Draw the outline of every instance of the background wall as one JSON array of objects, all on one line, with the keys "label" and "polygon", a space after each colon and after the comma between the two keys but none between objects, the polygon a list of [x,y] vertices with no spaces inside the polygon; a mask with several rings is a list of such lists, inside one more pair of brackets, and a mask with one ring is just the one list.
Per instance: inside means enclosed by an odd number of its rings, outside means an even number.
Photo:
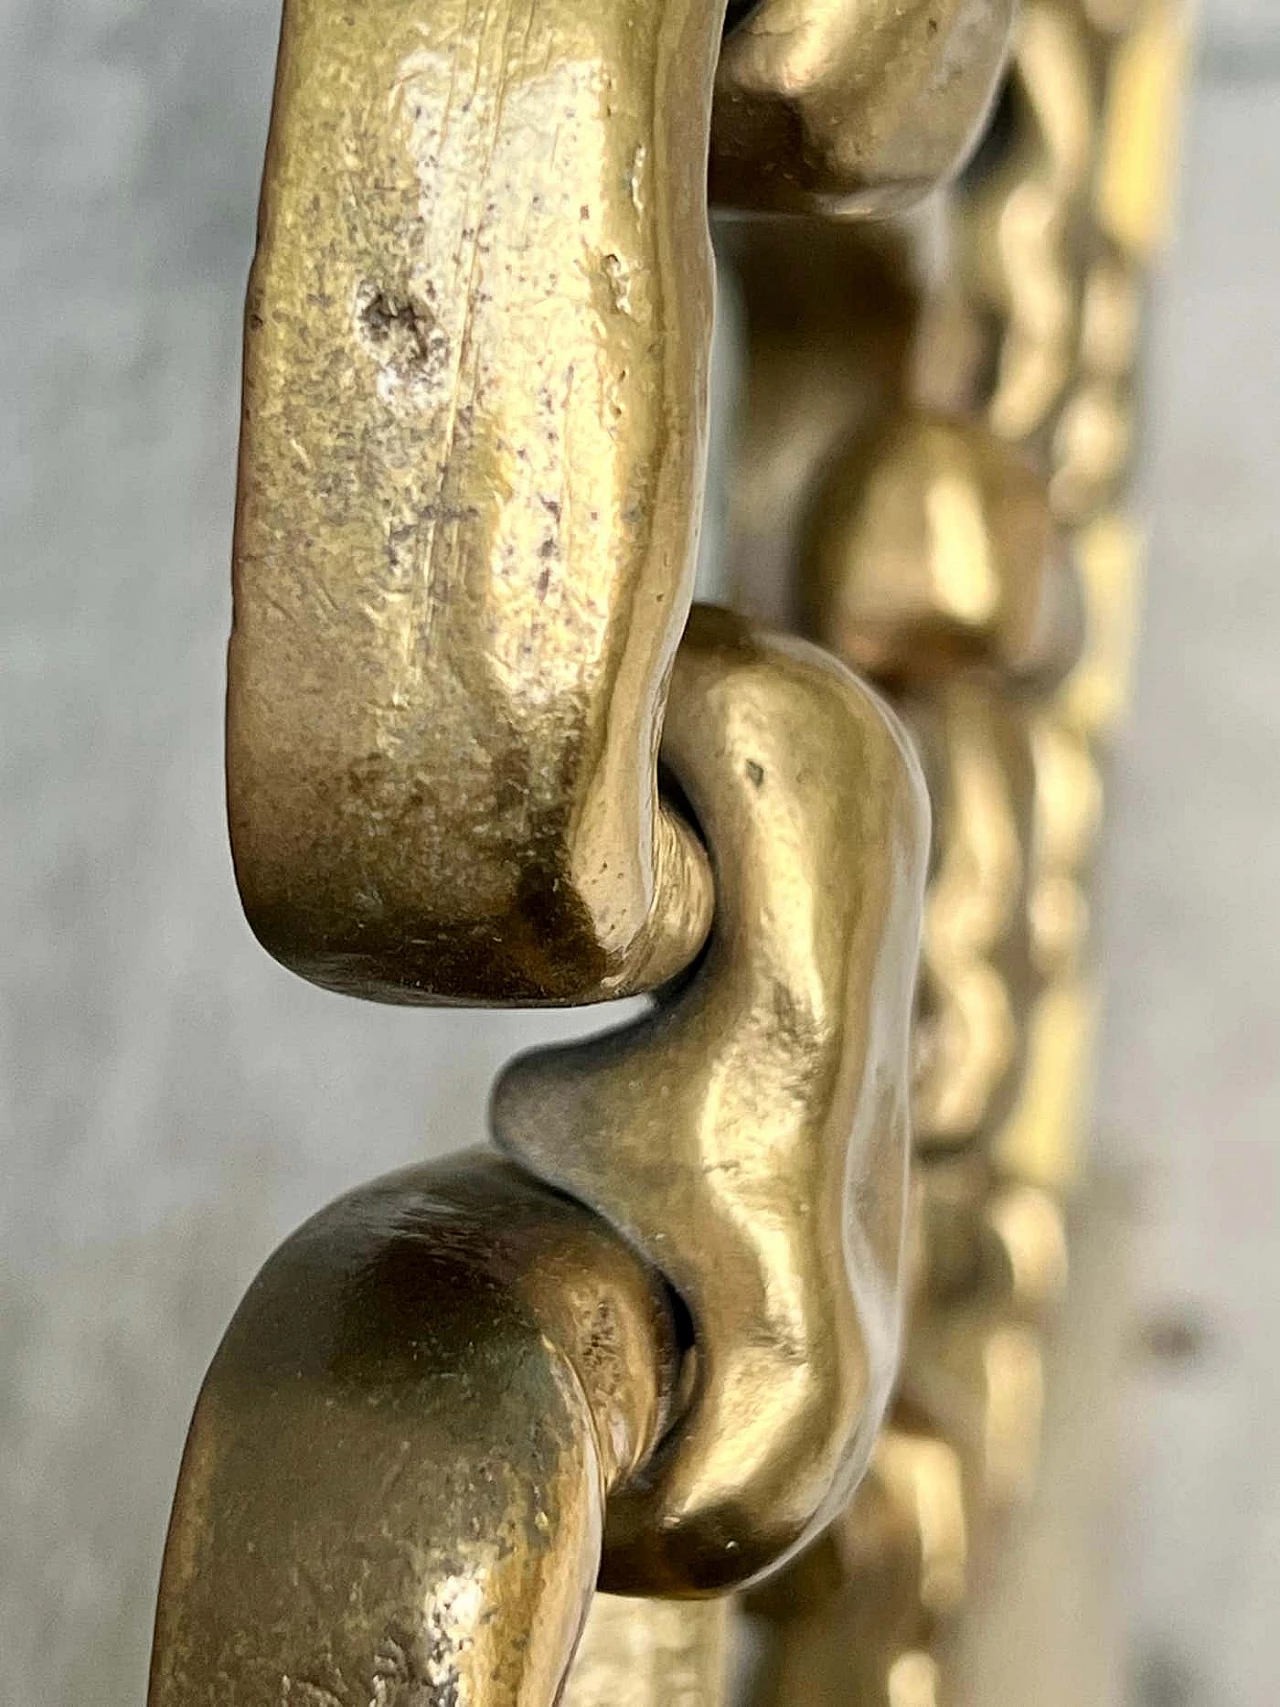
[{"label": "background wall", "polygon": [[[0,539],[0,805],[8,853],[0,900],[0,1702],[140,1703],[152,1599],[171,1486],[195,1389],[230,1309],[270,1246],[305,1214],[345,1186],[423,1152],[480,1137],[488,1080],[515,1040],[566,1030],[571,1022],[368,1010],[310,990],[274,967],[249,939],[232,887],[222,816],[220,723],[242,286],[249,256],[277,21],[276,0],[0,0]],[[1112,981],[1097,1151],[1105,1174],[1129,1182],[1142,1245],[1131,1352],[1130,1521],[1124,1536],[1134,1707],[1254,1707],[1280,1680],[1280,1242],[1280,993],[1274,944],[1280,913],[1280,591],[1280,20],[1274,0],[1222,0],[1207,6],[1185,152],[1183,233],[1165,283],[1154,356],[1150,457],[1156,540],[1136,717],[1121,750],[1106,906]]]}]

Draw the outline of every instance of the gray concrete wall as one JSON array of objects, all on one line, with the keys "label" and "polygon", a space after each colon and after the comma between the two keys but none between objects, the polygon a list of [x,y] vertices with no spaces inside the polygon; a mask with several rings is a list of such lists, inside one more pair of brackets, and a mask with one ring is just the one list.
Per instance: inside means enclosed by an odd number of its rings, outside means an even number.
[{"label": "gray concrete wall", "polygon": [[[233,895],[222,817],[220,724],[240,315],[277,23],[275,0],[0,0],[0,538],[0,803],[6,848],[0,993],[0,1703],[128,1704],[142,1700],[152,1594],[172,1480],[195,1387],[232,1305],[274,1240],[342,1187],[424,1152],[480,1136],[488,1080],[516,1041],[567,1029],[569,1020],[414,1014],[365,1008],[314,992],[275,968],[251,942]],[[1121,752],[1106,906],[1113,967],[1098,1154],[1138,1180],[1143,1250],[1133,1356],[1130,1523],[1122,1537],[1136,1704],[1255,1707],[1280,1680],[1280,1489],[1277,1187],[1280,1183],[1276,872],[1280,869],[1280,611],[1276,567],[1280,513],[1280,23],[1273,0],[1223,0],[1209,10],[1186,151],[1184,232],[1162,298],[1150,434],[1156,545],[1136,717]]]}]

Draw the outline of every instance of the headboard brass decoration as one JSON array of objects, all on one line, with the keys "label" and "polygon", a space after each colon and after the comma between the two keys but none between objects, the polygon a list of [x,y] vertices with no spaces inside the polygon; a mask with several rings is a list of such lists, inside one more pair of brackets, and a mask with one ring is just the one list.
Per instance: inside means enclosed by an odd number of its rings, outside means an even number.
[{"label": "headboard brass decoration", "polygon": [[[468,1153],[371,1183],[317,1214],[269,1259],[211,1365],[185,1450],[160,1586],[150,1707],[936,1707],[945,1697],[945,1643],[1000,1511],[1034,1481],[1046,1327],[1067,1279],[1063,1196],[1078,1175],[1093,984],[1088,924],[1106,742],[1123,703],[1139,554],[1125,511],[1142,288],[1161,227],[1181,23],[1173,0],[1025,0],[772,0],[723,13],[681,0],[287,0],[246,333],[228,724],[229,812],[238,883],[253,930],[286,965],[328,988],[403,1003],[570,1004],[652,992],[649,1011],[622,1029],[514,1061],[495,1089],[495,1153]],[[746,329],[726,556],[739,615],[691,604],[703,482],[713,289],[708,183],[721,265],[738,277]]]}]

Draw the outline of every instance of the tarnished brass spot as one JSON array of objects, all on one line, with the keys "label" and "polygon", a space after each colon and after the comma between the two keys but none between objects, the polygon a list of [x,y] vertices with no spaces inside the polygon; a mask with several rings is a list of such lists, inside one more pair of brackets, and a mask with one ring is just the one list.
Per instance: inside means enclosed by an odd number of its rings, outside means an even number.
[{"label": "tarnished brass spot", "polygon": [[718,909],[706,956],[694,973],[637,1025],[581,1044],[534,1053],[509,1067],[495,1092],[494,1125],[500,1145],[616,1224],[666,1275],[692,1315],[696,1364],[691,1404],[642,1476],[610,1503],[603,1582],[626,1592],[705,1593],[748,1580],[795,1548],[839,1508],[865,1463],[892,1381],[897,1343],[908,1123],[907,1042],[927,816],[919,772],[885,708],[832,660],[801,643],[757,634],[724,612],[696,610],[675,670],[662,753],[713,850]]}]

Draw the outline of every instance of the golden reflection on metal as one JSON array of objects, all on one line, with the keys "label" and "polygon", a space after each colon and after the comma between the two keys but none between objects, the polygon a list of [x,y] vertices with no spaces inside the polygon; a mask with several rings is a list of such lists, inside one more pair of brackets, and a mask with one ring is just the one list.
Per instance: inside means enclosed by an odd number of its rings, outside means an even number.
[{"label": "golden reflection on metal", "polygon": [[1044,990],[1026,1020],[1026,1072],[1019,1102],[991,1146],[1002,1172],[1062,1194],[1078,1185],[1085,1159],[1097,1021],[1097,998],[1089,975],[1077,973],[1055,981]]},{"label": "golden reflection on metal", "polygon": [[959,257],[957,285],[977,311],[996,316],[995,378],[982,410],[993,430],[1009,440],[1026,440],[1041,429],[1059,404],[1073,368],[1079,305],[1072,260],[1080,214],[1088,196],[1095,146],[1095,93],[1088,32],[1071,0],[1029,0],[1019,15],[1000,128],[992,140],[998,159],[984,172],[981,157],[959,199],[965,213],[957,236]]},{"label": "golden reflection on metal", "polygon": [[1075,555],[1086,596],[1086,636],[1083,655],[1054,702],[1053,711],[1063,727],[1096,745],[1107,743],[1128,705],[1145,546],[1142,531],[1132,519],[1114,512],[1105,512],[1084,525],[1074,536]]},{"label": "golden reflection on metal", "polygon": [[887,1428],[876,1447],[873,1471],[894,1511],[910,1514],[910,1531],[919,1553],[919,1600],[926,1615],[940,1618],[953,1612],[963,1599],[968,1559],[968,1536],[960,1461],[951,1446],[935,1436],[899,1424]]},{"label": "golden reflection on metal", "polygon": [[248,314],[228,734],[230,817],[241,896],[257,934],[287,965],[330,987],[397,1001],[582,1002],[662,983],[695,955],[710,919],[710,880],[698,841],[656,794],[655,764],[664,687],[691,595],[702,469],[712,281],[703,184],[718,11],[691,0],[527,3],[510,0],[472,16],[463,4],[288,0]]},{"label": "golden reflection on metal", "polygon": [[[981,1239],[984,1271],[993,1276],[1002,1299],[1017,1314],[1033,1319],[1044,1317],[1062,1301],[1068,1278],[1067,1240],[1061,1200],[1049,1190],[1016,1180],[998,1185],[991,1193],[984,1208]],[[1073,1182],[1058,1182],[1060,1192]]]},{"label": "golden reflection on metal", "polygon": [[744,1698],[753,1707],[774,1703],[888,1703],[912,1673],[903,1656],[920,1653],[939,1622],[951,1615],[963,1596],[969,1564],[969,1540],[961,1461],[949,1445],[909,1416],[898,1416],[881,1433],[868,1474],[846,1513],[786,1572],[747,1595],[743,1607],[759,1666]]},{"label": "golden reflection on metal", "polygon": [[1061,587],[1065,565],[1050,552],[1050,513],[1044,486],[1031,465],[1009,454],[1007,446],[980,427],[954,419],[905,411],[854,443],[827,479],[815,522],[807,578],[810,626],[815,636],[855,666],[889,682],[919,684],[977,663],[1020,675],[1044,668],[1073,626],[1070,594]]},{"label": "golden reflection on metal", "polygon": [[897,1347],[908,1129],[908,1030],[928,833],[922,781],[904,738],[876,699],[816,648],[762,636],[726,613],[696,609],[676,663],[662,753],[711,846],[718,908],[707,952],[695,973],[631,1028],[518,1059],[498,1082],[493,1117],[498,1143],[542,1178],[598,1211],[660,1268],[690,1312],[696,1361],[688,1410],[644,1474],[610,1504],[603,1583],[626,1592],[702,1593],[747,1581],[791,1551],[839,1509],[866,1460],[893,1381]]},{"label": "golden reflection on metal", "polygon": [[1128,33],[1114,48],[1109,74],[1096,199],[1098,226],[1135,261],[1149,267],[1166,244],[1170,232],[1180,130],[1179,109],[1185,80],[1189,37],[1187,7],[1179,0],[1135,0]]},{"label": "golden reflection on metal", "polygon": [[[657,794],[654,768],[665,683],[690,596],[702,474],[711,287],[705,192],[712,83],[723,9],[679,0],[504,2],[473,20],[464,6],[288,0],[247,325],[228,736],[230,814],[238,880],[253,929],[286,965],[332,988],[394,1001],[584,1002],[659,985],[693,958],[707,929],[711,889],[698,841]],[[814,0],[768,0],[792,34],[823,135],[834,103],[855,104],[840,126],[841,152],[863,183],[920,191],[953,164],[983,110],[1000,61],[1010,0],[894,0],[884,18]],[[740,90],[719,93],[748,201],[768,199],[775,164],[765,139],[742,136]],[[802,76],[772,27],[752,87],[765,102]],[[762,25],[754,16],[731,35],[725,65],[736,63]]]},{"label": "golden reflection on metal", "polygon": [[727,206],[829,214],[883,213],[914,201],[950,171],[965,152],[986,109],[1003,57],[1015,0],[934,0],[930,5],[902,4],[900,0],[760,0],[726,37],[717,76],[712,138],[712,190],[717,200]]},{"label": "golden reflection on metal", "polygon": [[910,708],[910,722],[920,741],[937,817],[936,848],[925,909],[918,1073],[913,1107],[918,1145],[926,1151],[976,1141],[1015,1096],[1023,1047],[1018,1015],[1035,983],[1028,916],[1034,829],[1034,777],[1024,714],[989,683],[957,680]]},{"label": "golden reflection on metal", "polygon": [[[287,1240],[248,1293],[209,1372],[185,1454],[161,1585],[150,1707],[553,1707],[728,1707],[731,1616],[725,1601],[595,1596],[596,1585],[687,1598],[750,1584],[736,1604],[758,1660],[739,1707],[941,1707],[941,1635],[963,1604],[995,1510],[1024,1498],[1036,1473],[1046,1330],[1067,1279],[1064,1197],[1080,1170],[1095,1006],[1089,928],[1106,746],[1126,698],[1141,542],[1120,506],[1131,462],[1144,275],[1168,216],[1170,133],[1185,36],[1175,0],[1026,0],[1002,99],[966,173],[926,214],[864,229],[820,216],[893,208],[954,167],[990,101],[1011,0],[766,0],[729,18],[685,0],[501,0],[497,7],[287,0],[248,323],[227,744],[233,849],[246,912],[271,952],[317,983],[393,1002],[570,1003],[656,990],[651,1011],[624,1030],[514,1062],[495,1093],[495,1130],[511,1161],[475,1155],[391,1177],[344,1198]],[[720,258],[742,281],[748,354],[730,546],[743,604],[807,628],[893,695],[920,748],[935,811],[915,1036],[907,1036],[925,857],[920,778],[884,705],[816,650],[704,609],[687,618],[702,482],[711,296],[707,168],[726,212],[803,212],[805,221],[723,221]],[[909,1100],[921,1153],[905,1238]]]},{"label": "golden reflection on metal", "polygon": [[1033,1327],[1011,1317],[998,1297],[988,1303],[980,1294],[951,1311],[926,1314],[912,1327],[902,1377],[902,1392],[942,1436],[953,1443],[973,1475],[980,1506],[1002,1505],[1028,1496],[1033,1486],[1038,1452],[1043,1388],[1041,1337]]},{"label": "golden reflection on metal", "polygon": [[[897,274],[906,291],[918,280],[915,336],[898,378],[881,378],[882,418],[863,408],[841,450],[794,471],[793,507],[816,514],[807,597],[816,632],[898,691],[922,745],[935,811],[935,849],[927,903],[920,1046],[923,1087],[930,1069],[954,1096],[970,1063],[961,1051],[941,1067],[930,998],[930,933],[989,952],[997,940],[981,900],[999,890],[1026,955],[1010,978],[988,982],[1009,1069],[1006,1097],[988,1099],[961,1145],[929,1149],[929,1097],[916,1101],[920,1141],[914,1304],[900,1397],[928,1438],[953,1443],[964,1464],[964,1506],[971,1542],[987,1543],[991,1509],[1024,1499],[1036,1475],[1043,1390],[1043,1331],[1064,1292],[1068,1263],[1064,1198],[1077,1184],[1083,1154],[1096,1008],[1088,930],[1106,745],[1126,702],[1142,543],[1117,505],[1132,462],[1134,377],[1149,242],[1165,215],[1172,97],[1183,33],[1178,10],[1161,0],[1046,0],[1023,9],[1008,92],[975,164],[947,201],[952,271],[935,284],[926,265],[908,260]],[[911,1584],[886,1566],[893,1552],[863,1514],[868,1550],[855,1561],[824,1538],[755,1598],[765,1657],[751,1707],[938,1698],[944,1619],[928,1619]],[[924,465],[904,476],[883,449],[907,420],[948,418],[957,435],[987,427],[1023,469],[1029,457],[1062,539],[1052,554],[1079,584],[1074,629],[1059,599],[1054,667],[1027,674],[1011,647],[992,646],[991,537],[954,512],[946,520],[967,576],[958,583],[933,567],[948,555],[916,517],[930,516]],[[977,744],[1004,787],[972,791],[967,815],[952,817],[928,737],[957,681],[1000,702],[1023,747],[1011,773],[989,740]],[[954,637],[971,611],[983,644],[939,650],[931,621]],[[870,503],[871,471],[900,480],[898,507]],[[1024,597],[1047,573],[1025,555],[1008,566]],[[1016,844],[1023,861],[988,859],[985,885],[972,849]],[[1019,775],[1020,834],[1008,836],[1011,776]],[[900,633],[887,629],[882,589],[899,598]],[[888,349],[903,351],[900,304]],[[893,252],[893,237],[876,239],[876,256]]]},{"label": "golden reflection on metal", "polygon": [[313,1218],[271,1258],[240,1306],[205,1381],[187,1444],[163,1565],[149,1707],[341,1707],[410,1700],[469,1707],[548,1707],[556,1700],[594,1589],[606,1494],[646,1459],[668,1416],[677,1353],[666,1295],[655,1274],[596,1218],[491,1155],[476,1153],[366,1185]]}]

